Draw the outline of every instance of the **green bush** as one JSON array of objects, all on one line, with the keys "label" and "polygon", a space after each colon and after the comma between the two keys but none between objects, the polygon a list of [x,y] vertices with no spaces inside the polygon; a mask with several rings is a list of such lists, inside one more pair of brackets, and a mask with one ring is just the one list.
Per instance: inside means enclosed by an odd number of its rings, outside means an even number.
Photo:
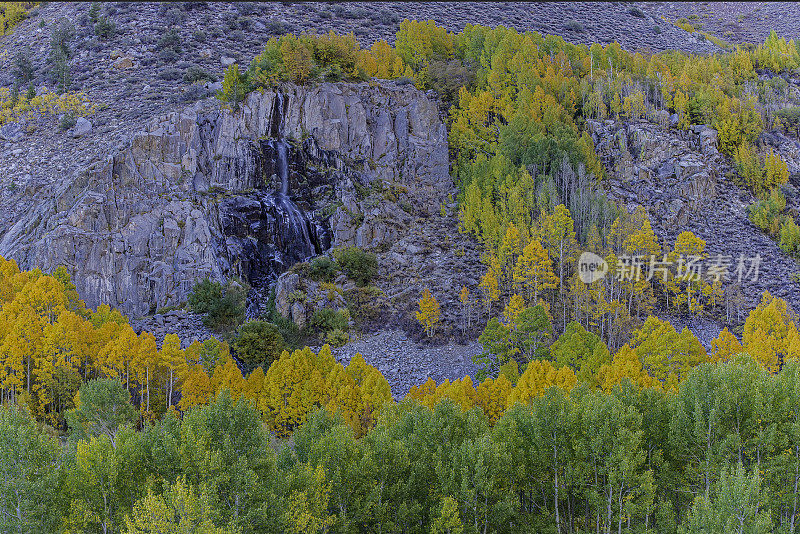
[{"label": "green bush", "polygon": [[33,73],[32,52],[30,47],[26,46],[18,51],[15,55],[12,73],[15,78],[18,85],[30,83],[33,78]]},{"label": "green bush", "polygon": [[75,126],[77,120],[74,113],[66,113],[61,116],[59,123],[59,127],[63,130],[67,130]]},{"label": "green bush", "polygon": [[193,83],[201,81],[207,81],[214,82],[218,79],[216,76],[197,66],[189,66],[186,70],[183,76],[184,81],[188,83]]},{"label": "green bush", "polygon": [[205,314],[203,321],[208,328],[227,337],[239,325],[244,321],[246,299],[248,288],[242,284],[232,280],[223,286],[218,282],[206,278],[195,285],[188,299],[188,303],[192,311],[199,314]]},{"label": "green bush", "polygon": [[345,345],[349,340],[349,336],[348,332],[339,329],[335,329],[326,334],[326,343],[335,348],[341,347]]},{"label": "green bush", "polygon": [[178,53],[182,52],[181,51],[180,35],[175,29],[171,29],[162,35],[158,42],[158,47],[161,49],[171,49]]},{"label": "green bush", "polygon": [[308,268],[307,275],[313,280],[321,282],[332,282],[335,278],[338,271],[338,267],[335,261],[326,256],[321,256],[313,259]]},{"label": "green bush", "polygon": [[116,31],[116,27],[113,21],[106,17],[101,17],[94,26],[94,31],[95,35],[102,39],[108,39],[112,37]]},{"label": "green bush", "polygon": [[384,306],[383,293],[380,289],[374,286],[368,286],[364,287],[358,287],[347,290],[344,294],[350,316],[359,324],[363,325],[374,322],[380,317],[382,308]]},{"label": "green bush", "polygon": [[350,314],[347,310],[342,310],[336,311],[329,308],[324,308],[314,312],[310,321],[311,326],[316,328],[323,332],[330,332],[334,330],[348,331]]},{"label": "green bush", "polygon": [[231,346],[237,357],[251,368],[262,366],[266,370],[271,364],[288,347],[278,327],[266,321],[253,320],[246,322],[239,327],[232,341]]},{"label": "green bush", "polygon": [[348,277],[356,282],[359,286],[364,287],[370,283],[377,273],[377,269],[378,265],[376,256],[371,253],[365,252],[356,247],[347,247],[334,251],[334,256],[341,269]]},{"label": "green bush", "polygon": [[749,217],[751,222],[759,228],[774,237],[778,236],[783,222],[783,214],[786,204],[786,199],[778,188],[772,190],[768,196],[764,196],[750,207],[750,212]]},{"label": "green bush", "polygon": [[789,216],[786,216],[780,229],[779,242],[779,246],[785,253],[796,257],[800,256],[800,228],[796,223],[793,217]]},{"label": "green bush", "polygon": [[223,294],[223,287],[218,281],[212,281],[207,277],[201,281],[196,283],[191,293],[188,298],[188,303],[192,311],[199,314],[205,314],[209,312],[213,304],[221,299]]}]

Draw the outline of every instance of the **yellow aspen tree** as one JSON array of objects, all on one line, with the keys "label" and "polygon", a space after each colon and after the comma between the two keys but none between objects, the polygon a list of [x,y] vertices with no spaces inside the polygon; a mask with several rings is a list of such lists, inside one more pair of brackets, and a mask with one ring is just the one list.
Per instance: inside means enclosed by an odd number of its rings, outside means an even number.
[{"label": "yellow aspen tree", "polygon": [[517,403],[527,404],[534,398],[539,396],[548,388],[556,386],[568,391],[572,389],[577,382],[577,378],[573,370],[567,366],[557,369],[547,360],[534,360],[529,362],[524,373],[520,377],[518,383],[508,397],[508,408]]},{"label": "yellow aspen tree", "polygon": [[317,356],[307,347],[290,353],[285,350],[280,358],[273,363],[266,373],[265,386],[258,406],[272,430],[281,436],[287,436],[305,421],[307,413],[315,406],[322,406],[325,399],[325,381],[319,369],[327,367],[324,362],[318,362]]},{"label": "yellow aspen tree", "polygon": [[640,388],[661,388],[661,383],[657,380],[649,375],[644,369],[635,349],[626,344],[616,353],[611,363],[602,365],[596,374],[596,381],[604,391],[608,392],[623,380],[627,379],[633,384]]},{"label": "yellow aspen tree", "polygon": [[488,378],[481,382],[476,389],[475,396],[475,405],[481,407],[489,420],[490,424],[494,425],[504,413],[508,404],[508,398],[514,387],[505,375],[501,374],[496,379]]},{"label": "yellow aspen tree", "polygon": [[519,316],[526,308],[524,299],[519,294],[514,294],[510,299],[505,308],[503,314],[504,323],[512,329],[516,329],[517,320]]},{"label": "yellow aspen tree", "polygon": [[487,321],[491,314],[491,304],[499,299],[499,285],[497,273],[493,266],[490,265],[480,282],[479,287],[482,293],[483,301],[486,309]]},{"label": "yellow aspen tree", "polygon": [[770,149],[770,153],[765,158],[764,170],[765,177],[764,190],[770,190],[776,187],[782,186],[788,182],[789,176],[787,163],[778,155],[774,153],[772,149]]},{"label": "yellow aspen tree", "polygon": [[471,326],[471,314],[472,302],[470,298],[470,291],[466,286],[462,286],[459,296],[459,301],[461,305],[462,319],[462,332],[466,332]]},{"label": "yellow aspen tree", "polygon": [[175,387],[179,380],[185,376],[186,370],[186,360],[178,336],[174,334],[167,334],[164,339],[160,353],[160,359],[168,378],[166,385],[166,406],[168,410],[171,406]]},{"label": "yellow aspen tree", "polygon": [[246,398],[252,400],[254,404],[257,404],[258,400],[261,396],[264,386],[265,376],[263,368],[259,366],[250,373],[246,379],[243,387],[243,391],[242,395]]},{"label": "yellow aspen tree", "polygon": [[419,309],[416,313],[417,321],[423,326],[428,337],[432,337],[435,333],[435,329],[440,320],[441,312],[439,303],[427,287],[423,291],[422,297],[418,302]]},{"label": "yellow aspen tree", "polygon": [[524,288],[529,302],[538,302],[539,293],[550,289],[558,288],[558,279],[552,270],[552,263],[548,254],[538,239],[534,238],[525,248],[515,267],[514,274],[514,280]]},{"label": "yellow aspen tree", "polygon": [[231,356],[227,354],[224,360],[215,369],[211,378],[211,383],[215,396],[225,390],[229,391],[232,399],[238,400],[242,393],[244,385],[244,379],[240,370]]},{"label": "yellow aspen tree", "polygon": [[207,404],[213,394],[213,389],[209,378],[204,368],[201,364],[193,364],[189,369],[181,389],[181,399],[178,405],[181,411],[185,411],[192,407]]},{"label": "yellow aspen tree", "polygon": [[744,351],[743,347],[736,337],[725,327],[716,339],[711,341],[711,361],[716,362],[723,362],[728,360]]},{"label": "yellow aspen tree", "polygon": [[769,293],[765,292],[759,305],[748,316],[743,329],[742,344],[746,352],[750,354],[755,358],[767,369],[772,372],[777,372],[789,352],[788,341],[791,333],[796,327],[788,311],[788,305],[784,300],[772,297]]}]

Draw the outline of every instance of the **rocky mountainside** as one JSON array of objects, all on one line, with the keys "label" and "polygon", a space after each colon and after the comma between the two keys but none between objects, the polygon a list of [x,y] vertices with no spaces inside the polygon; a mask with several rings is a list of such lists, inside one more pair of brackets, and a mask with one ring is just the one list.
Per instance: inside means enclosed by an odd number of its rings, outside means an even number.
[{"label": "rocky mountainside", "polygon": [[[453,185],[448,173],[446,129],[439,119],[437,105],[411,86],[323,84],[312,87],[285,86],[275,92],[252,93],[237,112],[221,108],[211,99],[158,118],[125,145],[102,160],[47,187],[21,191],[30,206],[2,235],[0,254],[15,258],[24,268],[38,266],[48,271],[65,264],[73,275],[78,289],[91,307],[104,302],[137,316],[184,302],[195,279],[207,276],[223,280],[237,275],[257,287],[295,263],[334,246],[352,244],[367,248],[397,239],[413,219],[406,211],[426,215],[436,212]],[[367,193],[378,182],[398,188],[397,202],[378,202]]]},{"label": "rocky mountainside", "polygon": [[[800,286],[788,282],[799,269],[796,261],[784,255],[776,243],[750,222],[747,209],[754,201],[752,193],[740,187],[730,179],[729,162],[717,151],[717,131],[705,126],[692,126],[689,131],[665,130],[662,126],[645,121],[607,121],[589,121],[596,149],[606,166],[614,171],[607,185],[609,197],[632,209],[639,204],[647,208],[656,233],[663,243],[671,248],[680,232],[688,230],[707,242],[707,252],[712,258],[718,255],[731,256],[733,263],[730,268],[732,274],[741,256],[748,260],[758,254],[763,258],[757,279],[743,277],[741,288],[743,300],[729,303],[733,307],[731,322],[739,322],[745,318],[740,314],[755,306],[765,291],[789,301],[795,309],[800,309]],[[787,163],[793,176],[800,174],[800,143],[781,135],[775,136],[764,134],[761,142],[771,144]],[[795,203],[798,197],[796,188],[791,184],[786,189],[790,194],[786,202]],[[737,289],[728,292],[731,299],[738,293]]]},{"label": "rocky mountainside", "polygon": [[[207,335],[196,318],[183,311],[152,315],[160,308],[183,304],[196,278],[243,278],[257,290],[251,314],[263,311],[267,289],[277,280],[277,309],[302,326],[321,307],[343,303],[320,284],[287,269],[334,246],[354,244],[378,254],[378,325],[407,331],[377,344],[394,352],[407,341],[416,303],[423,287],[436,287],[443,314],[443,339],[461,338],[458,294],[462,285],[476,288],[483,270],[476,241],[458,232],[454,186],[448,170],[447,133],[435,94],[424,94],[412,86],[389,82],[283,85],[278,90],[250,94],[238,110],[224,109],[215,97],[224,68],[236,62],[244,68],[270,37],[290,32],[352,31],[363,45],[383,37],[391,42],[403,18],[430,19],[453,31],[473,22],[532,30],[586,44],[617,41],[628,51],[677,49],[699,54],[718,52],[714,44],[671,23],[680,16],[705,23],[704,29],[719,33],[741,24],[730,40],[762,39],[771,26],[793,31],[791,17],[778,18],[779,6],[769,4],[710,10],[712,4],[648,3],[225,3],[191,2],[175,4],[104,3],[101,11],[115,26],[110,36],[95,35],[87,4],[45,3],[9,35],[0,37],[0,86],[11,86],[15,55],[30,47],[35,91],[53,88],[47,65],[52,27],[67,19],[74,29],[71,90],[84,92],[97,111],[68,130],[58,128],[58,117],[41,115],[1,126],[0,140],[0,254],[16,259],[22,268],[67,266],[86,304],[108,303],[139,319],[140,328],[191,333],[186,340]],[[756,250],[771,258],[757,283],[743,285],[743,296],[751,306],[765,288],[800,309],[800,292],[789,281],[797,265],[748,220],[746,208],[753,197],[728,179],[728,163],[716,151],[714,130],[698,126],[686,134],[644,121],[590,123],[596,148],[612,175],[607,185],[609,196],[630,206],[647,206],[659,237],[670,246],[678,232],[689,229],[709,243],[709,252],[736,256]],[[760,141],[779,151],[795,177],[800,171],[800,144],[780,135],[765,134]],[[419,364],[413,377],[443,376],[441,368]],[[346,291],[353,283],[340,278],[336,283]],[[400,392],[403,381],[391,383]]]}]

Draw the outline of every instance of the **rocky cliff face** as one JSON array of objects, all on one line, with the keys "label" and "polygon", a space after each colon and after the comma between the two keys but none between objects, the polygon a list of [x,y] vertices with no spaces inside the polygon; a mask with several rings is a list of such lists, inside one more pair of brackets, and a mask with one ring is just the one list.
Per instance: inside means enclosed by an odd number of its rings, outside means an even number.
[{"label": "rocky cliff face", "polygon": [[[26,189],[13,202],[31,207],[26,212],[0,229],[0,254],[16,259],[23,268],[39,267],[47,271],[64,264],[71,271],[78,290],[90,306],[105,302],[135,316],[184,301],[195,280],[207,275],[220,280],[239,275],[255,286],[266,284],[293,263],[337,245],[354,244],[367,248],[389,242],[401,235],[413,214],[436,212],[452,186],[448,171],[446,128],[439,118],[436,104],[411,86],[361,84],[286,85],[275,91],[251,93],[237,111],[221,109],[215,100],[206,100],[158,119],[113,153],[47,187]],[[375,201],[381,195],[389,201]]]},{"label": "rocky cliff face", "polygon": [[[775,242],[749,221],[748,208],[755,200],[750,192],[742,189],[728,179],[730,168],[727,161],[717,150],[717,132],[707,126],[695,125],[685,132],[646,121],[626,122],[608,120],[588,122],[598,153],[614,177],[608,181],[609,197],[632,209],[639,204],[647,208],[656,233],[664,244],[672,248],[679,233],[688,229],[707,242],[706,250],[712,259],[715,255],[731,256],[734,262],[730,269],[734,280],[729,280],[729,289],[739,279],[733,273],[739,257],[751,258],[758,254],[762,258],[757,280],[744,277],[741,288],[733,287],[725,297],[738,300],[730,303],[730,322],[743,322],[747,311],[758,303],[764,290],[787,301],[796,309],[800,309],[800,287],[791,278],[798,270],[797,262],[783,253]],[[796,143],[782,135],[765,134],[764,142],[770,142],[788,163],[791,173],[798,170],[794,162]],[[790,184],[786,189],[790,204],[796,196],[796,189]]]}]

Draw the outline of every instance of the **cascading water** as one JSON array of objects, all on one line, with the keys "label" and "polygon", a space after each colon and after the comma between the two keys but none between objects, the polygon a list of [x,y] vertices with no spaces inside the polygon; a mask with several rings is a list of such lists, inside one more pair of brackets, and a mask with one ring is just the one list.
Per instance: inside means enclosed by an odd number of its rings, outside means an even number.
[{"label": "cascading water", "polygon": [[[260,143],[260,164],[254,167],[263,170],[263,180],[253,180],[262,185],[252,193],[227,199],[220,206],[224,216],[223,225],[229,250],[239,259],[242,274],[253,288],[248,304],[248,316],[253,317],[263,312],[268,288],[278,275],[296,263],[310,258],[321,253],[331,245],[328,231],[323,225],[315,223],[292,198],[292,181],[293,163],[299,165],[297,154],[292,160],[293,150],[284,133],[284,122],[286,110],[284,97],[280,92],[276,95],[271,121],[270,138]],[[274,190],[270,185],[275,184]]]}]

